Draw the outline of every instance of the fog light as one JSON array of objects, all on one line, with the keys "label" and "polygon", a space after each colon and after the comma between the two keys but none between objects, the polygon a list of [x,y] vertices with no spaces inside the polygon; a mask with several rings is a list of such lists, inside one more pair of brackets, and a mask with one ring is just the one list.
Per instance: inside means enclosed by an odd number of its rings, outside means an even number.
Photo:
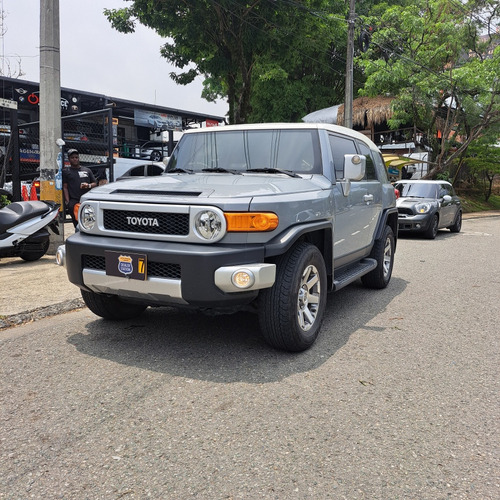
[{"label": "fog light", "polygon": [[249,270],[244,269],[237,271],[233,274],[231,279],[233,284],[237,287],[242,289],[249,288],[255,283],[255,277],[253,273]]},{"label": "fog light", "polygon": [[55,263],[60,266],[65,266],[65,245],[60,245],[57,250],[56,252],[55,259]]},{"label": "fog light", "polygon": [[421,228],[421,225],[420,224],[416,224],[416,228],[419,229]]}]

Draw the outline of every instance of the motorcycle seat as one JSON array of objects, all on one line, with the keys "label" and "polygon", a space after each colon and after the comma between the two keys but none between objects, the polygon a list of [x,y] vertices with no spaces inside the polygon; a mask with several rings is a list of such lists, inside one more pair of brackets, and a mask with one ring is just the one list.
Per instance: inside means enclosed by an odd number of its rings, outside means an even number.
[{"label": "motorcycle seat", "polygon": [[22,202],[15,202],[8,205],[1,209],[0,210],[0,234],[5,233],[10,228],[30,219],[44,214],[49,211],[49,206],[45,203],[41,201],[26,201]]}]

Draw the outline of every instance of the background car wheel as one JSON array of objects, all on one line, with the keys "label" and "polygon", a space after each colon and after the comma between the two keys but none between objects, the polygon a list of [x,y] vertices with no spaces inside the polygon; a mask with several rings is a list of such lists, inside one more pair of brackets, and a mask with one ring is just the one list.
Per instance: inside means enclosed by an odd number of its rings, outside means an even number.
[{"label": "background car wheel", "polygon": [[427,230],[425,231],[424,236],[429,239],[435,239],[437,235],[438,231],[439,223],[439,218],[437,214],[434,214]]},{"label": "background car wheel", "polygon": [[385,288],[388,284],[391,278],[392,274],[394,260],[395,246],[395,241],[394,234],[390,226],[386,226],[382,238],[376,241],[372,250],[370,257],[375,259],[377,262],[377,267],[372,271],[362,277],[362,283],[369,288],[380,289]]},{"label": "background car wheel", "polygon": [[460,210],[457,214],[454,224],[451,226],[449,228],[452,233],[458,233],[461,231],[462,221],[462,213]]},{"label": "background car wheel", "polygon": [[105,319],[118,320],[122,320],[134,318],[143,313],[147,306],[125,302],[118,297],[113,295],[97,294],[89,291],[81,290],[81,294],[84,301],[88,308],[95,314]]},{"label": "background car wheel", "polygon": [[308,243],[300,243],[278,259],[276,281],[273,287],[262,291],[259,298],[259,320],[262,333],[267,342],[275,348],[292,352],[299,352],[307,349],[313,344],[317,337],[321,326],[326,305],[327,285],[326,267],[322,256],[317,247]]},{"label": "background car wheel", "polygon": [[151,161],[155,161],[156,162],[161,161],[162,157],[161,158],[161,153],[158,151],[153,151],[150,157]]}]

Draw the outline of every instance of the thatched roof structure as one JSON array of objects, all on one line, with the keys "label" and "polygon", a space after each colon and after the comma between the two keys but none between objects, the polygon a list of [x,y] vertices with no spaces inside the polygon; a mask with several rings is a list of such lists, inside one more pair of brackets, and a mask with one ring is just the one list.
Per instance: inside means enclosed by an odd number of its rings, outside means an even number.
[{"label": "thatched roof structure", "polygon": [[[366,97],[362,97],[356,98],[353,102],[353,109],[352,118],[353,126],[357,126],[366,129],[371,129],[373,125],[377,125],[387,121],[392,115],[391,104],[394,98],[390,97],[379,96],[374,98]],[[344,104],[341,104],[338,109],[337,120],[337,124],[343,124],[344,120]]]}]

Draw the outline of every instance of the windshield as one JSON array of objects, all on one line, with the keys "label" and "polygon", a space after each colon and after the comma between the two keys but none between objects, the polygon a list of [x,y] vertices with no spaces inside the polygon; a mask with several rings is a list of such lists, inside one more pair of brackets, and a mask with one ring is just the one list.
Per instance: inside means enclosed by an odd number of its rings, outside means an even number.
[{"label": "windshield", "polygon": [[437,184],[421,183],[415,182],[417,183],[396,183],[395,187],[400,193],[401,197],[431,198],[436,199],[437,197]]},{"label": "windshield", "polygon": [[[316,130],[236,130],[189,134],[184,134],[169,162],[167,172],[176,169],[198,172],[244,172],[250,170],[256,171],[267,168],[266,173],[280,173],[279,170],[296,172],[302,174],[322,173],[318,133]],[[276,169],[273,172],[268,169]]]}]

